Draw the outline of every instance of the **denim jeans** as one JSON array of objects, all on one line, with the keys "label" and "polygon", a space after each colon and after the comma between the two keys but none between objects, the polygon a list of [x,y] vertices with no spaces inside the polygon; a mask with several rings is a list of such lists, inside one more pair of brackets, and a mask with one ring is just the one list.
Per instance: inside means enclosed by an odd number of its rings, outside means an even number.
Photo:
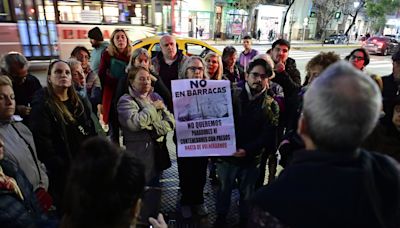
[{"label": "denim jeans", "polygon": [[217,164],[217,174],[220,181],[220,186],[217,193],[216,210],[219,215],[227,215],[229,211],[230,207],[231,199],[231,194],[232,190],[235,185],[235,181],[237,180],[239,189],[240,199],[239,203],[240,205],[239,210],[241,218],[248,218],[248,204],[247,202],[253,194],[255,190],[255,185],[258,178],[259,173],[259,169],[255,165],[251,166],[241,167],[228,162],[223,161],[223,162]]}]

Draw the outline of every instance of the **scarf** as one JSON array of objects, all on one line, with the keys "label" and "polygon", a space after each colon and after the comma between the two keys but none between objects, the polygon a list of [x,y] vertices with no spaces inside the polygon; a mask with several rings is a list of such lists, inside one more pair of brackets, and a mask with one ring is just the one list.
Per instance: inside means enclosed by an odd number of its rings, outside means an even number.
[{"label": "scarf", "polygon": [[24,200],[22,193],[15,179],[11,177],[6,176],[3,171],[2,167],[0,165],[0,189],[5,190],[7,190],[14,193],[22,200]]}]

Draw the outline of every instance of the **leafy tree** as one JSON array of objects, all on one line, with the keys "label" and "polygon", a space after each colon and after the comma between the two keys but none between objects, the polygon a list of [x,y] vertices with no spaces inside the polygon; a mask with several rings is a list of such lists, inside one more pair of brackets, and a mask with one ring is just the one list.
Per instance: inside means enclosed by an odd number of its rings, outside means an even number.
[{"label": "leafy tree", "polygon": [[355,9],[354,6],[353,1],[348,1],[348,2],[346,6],[343,10],[343,14],[352,17],[352,21],[350,25],[345,32],[345,35],[348,36],[348,34],[351,29],[355,24],[358,14],[364,10],[365,9],[366,1],[368,0],[358,0],[359,4]]},{"label": "leafy tree", "polygon": [[372,27],[375,32],[379,32],[382,33],[382,31],[385,25],[386,21],[386,15],[395,12],[395,11],[400,9],[400,0],[367,0],[366,9],[367,15],[371,18],[372,22]]},{"label": "leafy tree", "polygon": [[323,0],[313,0],[313,5],[316,10],[317,20],[317,30],[316,28],[317,33],[316,37],[321,38],[322,41],[325,38],[326,34],[326,29],[329,23],[333,20],[336,13],[337,12],[341,12],[341,11],[345,6],[346,5],[348,0],[329,0],[331,1]]}]

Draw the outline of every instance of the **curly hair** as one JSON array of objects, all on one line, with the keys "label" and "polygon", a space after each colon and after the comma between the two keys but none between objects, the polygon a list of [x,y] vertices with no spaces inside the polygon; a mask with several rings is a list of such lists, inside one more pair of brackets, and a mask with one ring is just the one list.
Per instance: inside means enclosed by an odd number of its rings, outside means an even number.
[{"label": "curly hair", "polygon": [[315,56],[307,63],[306,68],[306,80],[304,84],[305,85],[307,85],[309,83],[310,77],[309,73],[311,69],[312,68],[316,66],[321,66],[323,71],[325,69],[332,64],[340,60],[340,56],[334,52],[320,52],[319,54]]}]

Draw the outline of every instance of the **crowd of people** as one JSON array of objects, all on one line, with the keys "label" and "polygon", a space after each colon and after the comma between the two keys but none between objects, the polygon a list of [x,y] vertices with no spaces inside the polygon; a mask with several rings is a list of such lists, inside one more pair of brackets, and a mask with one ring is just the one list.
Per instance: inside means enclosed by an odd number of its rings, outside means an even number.
[{"label": "crowd of people", "polygon": [[[29,62],[21,53],[13,52],[3,54],[0,64],[0,226],[9,227],[111,227],[125,228],[150,225],[161,228],[167,227],[162,214],[140,212],[141,205],[146,211],[151,205],[146,196],[148,189],[163,189],[160,180],[163,171],[172,165],[166,145],[167,134],[173,134],[175,128],[171,84],[172,79],[230,80],[235,128],[236,150],[226,157],[177,157],[181,198],[177,211],[183,219],[206,216],[210,213],[204,203],[204,187],[207,181],[207,171],[217,190],[215,202],[217,217],[213,227],[227,227],[227,216],[230,210],[232,189],[239,189],[239,227],[400,227],[400,103],[400,50],[393,54],[393,74],[383,77],[368,73],[365,69],[370,60],[368,52],[361,48],[355,49],[343,61],[335,52],[321,52],[307,63],[305,81],[302,85],[295,59],[289,57],[291,45],[287,40],[278,38],[264,54],[252,49],[252,38],[246,35],[243,40],[244,51],[239,54],[233,46],[225,47],[221,56],[211,51],[203,58],[196,56],[185,56],[177,47],[175,38],[170,35],[162,36],[160,42],[161,51],[151,59],[147,50],[142,48],[132,50],[127,32],[117,28],[112,34],[109,43],[105,42],[99,27],[94,27],[88,34],[93,51],[81,46],[75,47],[68,60],[54,60],[49,64],[45,88],[29,71]],[[276,178],[278,161],[284,169]],[[178,118],[190,118],[189,109]],[[268,168],[268,183],[263,182]],[[100,122],[108,125],[108,130],[103,128]]]}]

